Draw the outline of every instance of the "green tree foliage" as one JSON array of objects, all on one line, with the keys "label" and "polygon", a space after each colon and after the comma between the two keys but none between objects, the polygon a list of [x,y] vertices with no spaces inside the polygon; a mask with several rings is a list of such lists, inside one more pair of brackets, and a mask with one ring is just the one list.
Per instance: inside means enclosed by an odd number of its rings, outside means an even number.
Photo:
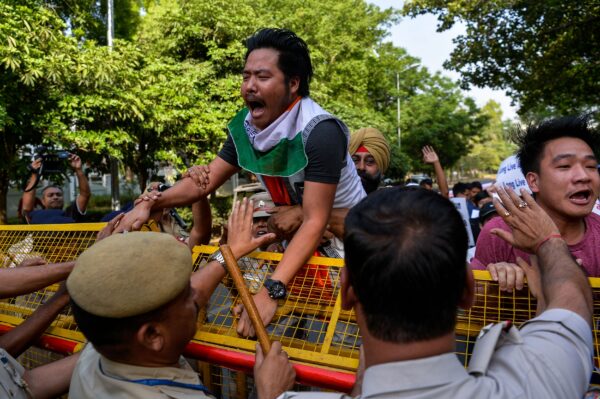
[{"label": "green tree foliage", "polygon": [[27,144],[40,144],[44,139],[46,132],[40,123],[47,112],[55,107],[60,98],[64,80],[73,64],[76,51],[76,42],[62,34],[63,22],[52,11],[38,5],[35,1],[2,1],[0,7],[0,223],[6,223],[6,196],[10,179],[15,179],[15,171],[24,166],[19,157],[19,152]]},{"label": "green tree foliage", "polygon": [[402,149],[414,160],[413,167],[418,168],[421,164],[421,148],[426,145],[430,145],[435,148],[442,164],[446,168],[451,167],[471,149],[469,143],[470,139],[476,136],[487,123],[488,119],[486,115],[481,115],[472,98],[464,97],[452,80],[436,75],[430,78],[424,91],[410,98],[407,105],[402,112],[402,124],[407,127],[402,131],[408,131],[402,141]]},{"label": "green tree foliage", "polygon": [[600,100],[600,65],[598,61],[600,57],[600,3],[596,0],[564,1],[536,1],[524,0],[470,1],[412,0],[405,3],[404,12],[412,16],[427,13],[437,14],[440,22],[438,31],[450,29],[457,21],[466,24],[466,33],[455,38],[456,47],[445,66],[461,73],[464,86],[474,85],[480,87],[488,86],[493,88],[506,89],[509,95],[521,105],[520,114],[555,114],[573,113],[597,107]]},{"label": "green tree foliage", "polygon": [[488,120],[488,124],[482,129],[480,134],[471,138],[470,143],[471,151],[459,161],[458,165],[461,170],[470,171],[495,173],[503,160],[515,152],[516,146],[510,142],[509,137],[510,123],[502,120],[502,110],[497,102],[490,100],[481,110],[481,114],[486,116]]},{"label": "green tree foliage", "polygon": [[[106,27],[107,9],[107,0],[45,0],[44,2],[50,9],[55,10],[68,26],[75,37],[81,40],[93,40],[102,45],[106,45],[107,41],[107,31]],[[122,39],[131,39],[135,33],[141,18],[140,13],[140,7],[141,1],[137,0],[115,0],[113,5],[114,9],[114,19],[119,22],[114,27],[114,37]]]},{"label": "green tree foliage", "polygon": [[[97,160],[111,154],[137,174],[141,187],[160,165],[170,164],[182,169],[187,165],[211,161],[224,139],[227,121],[244,105],[238,93],[245,52],[244,39],[262,26],[278,26],[294,30],[309,43],[315,72],[310,94],[325,108],[343,119],[352,130],[367,126],[377,127],[389,137],[393,150],[393,160],[388,177],[401,177],[420,157],[420,146],[430,144],[435,145],[443,162],[450,165],[466,153],[470,139],[485,123],[471,99],[464,97],[452,81],[432,75],[404,50],[385,42],[387,27],[397,19],[396,11],[380,9],[362,0],[308,0],[300,4],[282,0],[229,1],[221,0],[168,0],[146,2],[144,14],[136,0],[116,2],[115,30],[117,38],[112,49],[105,47],[105,1],[77,0],[28,0],[18,8],[12,2],[2,3],[0,10],[0,33],[9,40],[0,43],[0,81],[0,127],[4,140],[12,134],[22,138],[11,147],[13,158],[23,144],[50,141],[96,155]],[[402,105],[402,154],[396,138],[396,101],[399,97]]]}]

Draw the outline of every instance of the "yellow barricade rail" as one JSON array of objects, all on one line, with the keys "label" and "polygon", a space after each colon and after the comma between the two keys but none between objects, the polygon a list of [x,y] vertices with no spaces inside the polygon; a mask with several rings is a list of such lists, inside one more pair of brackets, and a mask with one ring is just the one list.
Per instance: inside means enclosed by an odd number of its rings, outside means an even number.
[{"label": "yellow barricade rail", "polygon": [[[289,295],[281,304],[268,330],[271,339],[281,341],[292,360],[298,363],[333,371],[352,373],[358,365],[358,350],[361,340],[353,311],[342,311],[339,290],[339,279],[344,260],[318,257],[313,257],[288,287]],[[15,267],[24,259],[41,256],[51,263],[73,260],[86,248],[93,244],[97,232],[104,224],[0,226],[0,267]],[[466,366],[477,335],[484,325],[505,320],[512,320],[518,325],[535,316],[536,304],[527,289],[512,293],[500,292],[487,271],[475,271],[476,299],[472,309],[459,311],[456,331],[457,341],[456,352]],[[239,302],[238,294],[230,278],[226,277],[218,287],[199,318],[199,329],[192,343],[201,344],[203,348],[212,347],[229,351],[250,354],[254,352],[255,340],[239,337],[235,331],[236,320],[230,309]],[[31,294],[0,301],[0,332],[19,324],[57,289],[56,284]],[[256,292],[276,267],[282,254],[256,252],[238,261],[250,292]],[[73,350],[78,350],[85,340],[74,322],[70,309],[66,309],[56,320],[48,330],[46,335],[73,343]],[[194,270],[202,267],[216,247],[200,246],[193,249]],[[598,315],[594,319],[595,366],[598,366]],[[592,278],[590,282],[594,290],[594,307],[600,297],[600,279]],[[229,378],[233,378],[244,387],[248,384],[243,375],[230,372]],[[225,385],[225,377],[221,375],[221,384]],[[226,366],[237,368],[229,362]]]}]

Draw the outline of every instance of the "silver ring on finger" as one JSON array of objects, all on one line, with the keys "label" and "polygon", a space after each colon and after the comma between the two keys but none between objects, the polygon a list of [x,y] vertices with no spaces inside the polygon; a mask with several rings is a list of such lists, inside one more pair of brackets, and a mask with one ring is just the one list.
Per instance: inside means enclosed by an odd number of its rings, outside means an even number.
[{"label": "silver ring on finger", "polygon": [[523,202],[525,201],[522,202],[518,204],[518,208],[523,209],[528,207],[528,206],[527,202]]},{"label": "silver ring on finger", "polygon": [[507,211],[505,211],[504,214],[505,217],[507,217],[511,216],[511,212]]}]

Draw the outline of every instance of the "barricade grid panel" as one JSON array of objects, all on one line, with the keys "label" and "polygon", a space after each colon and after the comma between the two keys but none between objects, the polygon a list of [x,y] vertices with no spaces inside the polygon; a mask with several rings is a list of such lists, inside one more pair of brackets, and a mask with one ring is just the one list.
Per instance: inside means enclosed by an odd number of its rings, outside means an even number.
[{"label": "barricade grid panel", "polygon": [[31,347],[21,354],[17,359],[21,365],[25,368],[29,370],[64,358],[65,355],[40,348],[36,347]]},{"label": "barricade grid panel", "polygon": [[[279,340],[288,350],[292,359],[303,362],[320,364],[344,370],[353,370],[357,367],[358,351],[360,341],[358,329],[355,323],[353,312],[342,312],[337,299],[339,292],[339,272],[344,263],[341,259],[313,257],[288,286],[289,295],[282,301],[272,322],[266,329],[271,340]],[[241,301],[231,279],[227,277],[219,286],[213,295],[206,309],[207,317],[197,337],[204,342],[229,345],[233,348],[254,349],[254,340],[241,338],[236,331],[236,318],[230,310]],[[250,293],[255,293],[262,287],[264,280],[272,274],[282,256],[281,254],[257,252],[240,259],[238,264]],[[208,258],[218,248],[207,246],[195,247],[195,271],[204,266]]]},{"label": "barricade grid panel", "polygon": [[[339,295],[339,274],[344,261],[330,258],[311,258],[307,265],[288,287],[289,295],[280,305],[268,331],[271,340],[280,340],[293,361],[303,364],[351,373],[358,365],[358,349],[361,342],[354,312],[342,310]],[[14,267],[24,260],[41,255],[50,263],[74,260],[84,249],[93,244],[97,232],[104,224],[86,225],[0,226],[0,267]],[[511,293],[499,292],[498,286],[485,271],[474,271],[476,283],[474,306],[469,310],[460,310],[457,317],[456,340],[456,352],[466,366],[479,330],[487,324],[511,319],[518,325],[535,316],[537,304],[526,289]],[[233,352],[253,354],[255,345],[255,340],[240,337],[235,331],[237,320],[230,310],[239,302],[239,296],[230,278],[226,277],[218,287],[199,319],[199,328],[193,342],[212,346]],[[55,284],[34,293],[0,301],[0,333],[19,324],[59,288]],[[252,293],[257,292],[266,278],[272,274],[281,258],[281,254],[256,252],[240,260],[239,265],[247,286]],[[82,343],[84,338],[75,324],[68,306],[46,333],[54,339]],[[600,348],[600,279],[592,278],[590,282],[594,292],[595,313],[593,326],[595,356],[594,360],[597,367]],[[216,247],[202,246],[193,250],[195,270],[202,267]],[[221,373],[220,382],[232,375],[237,390],[243,379],[234,372]],[[46,361],[43,356],[36,360],[27,360],[31,365]],[[595,377],[600,378],[600,373],[595,372]]]},{"label": "barricade grid panel", "polygon": [[[199,374],[203,383],[217,398],[224,399],[237,399],[256,398],[256,394],[253,376],[250,374],[224,367],[199,361],[195,365],[195,369]],[[325,391],[300,384],[295,384],[292,390],[297,391]]]}]

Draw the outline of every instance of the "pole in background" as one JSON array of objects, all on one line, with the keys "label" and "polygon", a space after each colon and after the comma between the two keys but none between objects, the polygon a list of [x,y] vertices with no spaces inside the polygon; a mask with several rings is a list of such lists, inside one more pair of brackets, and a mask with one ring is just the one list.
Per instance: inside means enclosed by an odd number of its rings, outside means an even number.
[{"label": "pole in background", "polygon": [[[119,160],[110,156],[111,189],[111,206],[113,210],[120,210],[119,171]],[[113,45],[114,25],[114,7],[113,0],[107,0],[107,43],[109,50],[112,50]]]},{"label": "pole in background", "polygon": [[399,151],[401,151],[401,133],[400,118],[401,114],[400,105],[400,87],[399,76],[399,72],[397,72],[396,74],[396,78],[397,100],[397,132]]}]

